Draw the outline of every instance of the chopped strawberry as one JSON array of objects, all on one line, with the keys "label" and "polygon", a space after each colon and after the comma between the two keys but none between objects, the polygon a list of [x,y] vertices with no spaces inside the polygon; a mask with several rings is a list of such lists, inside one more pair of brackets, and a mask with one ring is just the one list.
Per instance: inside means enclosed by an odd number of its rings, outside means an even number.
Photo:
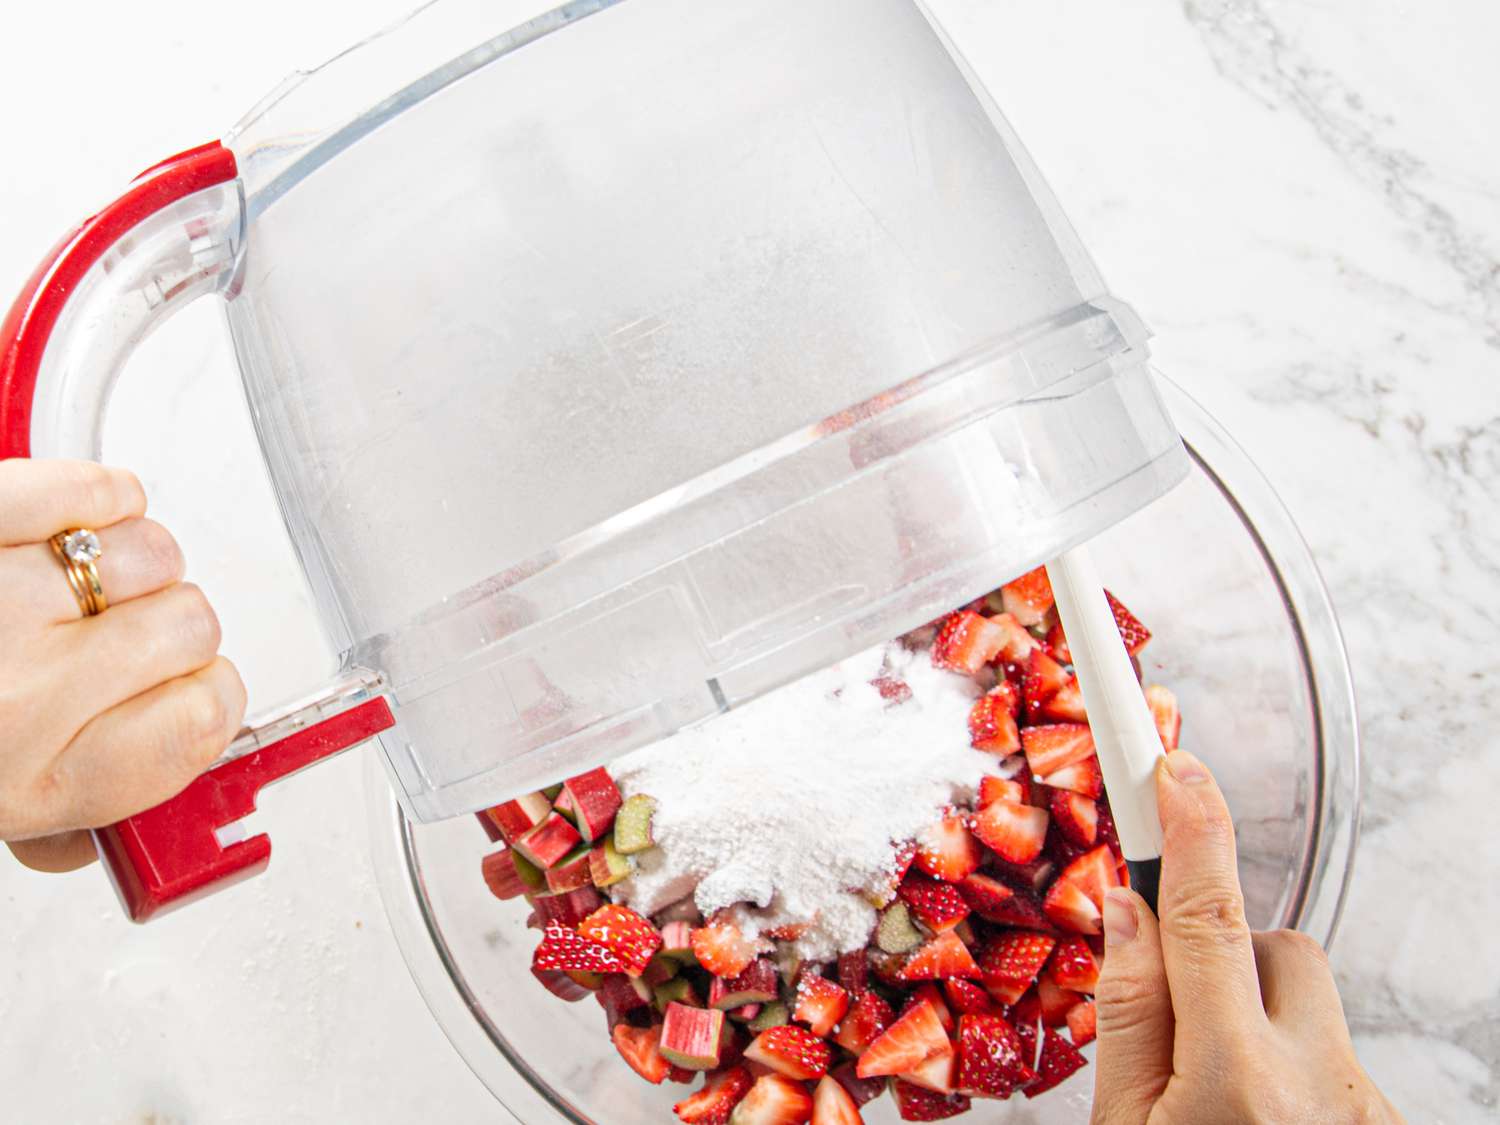
[{"label": "chopped strawberry", "polygon": [[803,1125],[810,1121],[814,1108],[814,1100],[803,1084],[776,1073],[768,1073],[757,1078],[749,1091],[735,1107],[730,1119],[731,1125]]},{"label": "chopped strawberry", "polygon": [[[1027,891],[1034,896],[1040,896],[1052,882],[1057,865],[1053,860],[1044,855],[1025,864],[1016,864],[998,860],[995,871],[999,877],[1015,888]],[[1044,925],[1038,928],[1048,928]]]},{"label": "chopped strawberry", "polygon": [[763,1032],[745,1049],[745,1058],[765,1065],[778,1073],[797,1080],[815,1080],[827,1072],[831,1059],[830,1049],[823,1040],[806,1029],[792,1025],[782,1025]]},{"label": "chopped strawberry", "polygon": [[1049,967],[1049,972],[1059,986],[1079,993],[1093,993],[1097,987],[1100,971],[1100,965],[1088,943],[1079,937],[1067,937],[1058,942]]},{"label": "chopped strawberry", "polygon": [[796,991],[796,1003],[793,1012],[794,1019],[807,1024],[812,1033],[820,1037],[827,1037],[849,1009],[850,999],[848,992],[838,984],[821,976],[805,972],[799,979]]},{"label": "chopped strawberry", "polygon": [[671,1064],[695,1071],[710,1070],[719,1066],[726,1014],[720,1010],[690,1006],[676,1002],[669,1002],[666,1007],[658,1047]]},{"label": "chopped strawberry", "polygon": [[1020,750],[1019,731],[1008,700],[994,691],[975,701],[969,713],[968,726],[972,747],[1004,757]]},{"label": "chopped strawberry", "polygon": [[758,951],[755,943],[744,937],[732,923],[721,920],[711,922],[694,930],[691,937],[692,950],[700,965],[714,975],[729,978],[736,977],[745,970],[756,957]]},{"label": "chopped strawberry", "polygon": [[904,681],[892,676],[882,674],[870,682],[884,700],[891,706],[902,704],[911,698],[912,692],[910,686]]},{"label": "chopped strawberry", "polygon": [[1005,642],[1005,631],[991,620],[969,610],[962,610],[947,618],[932,645],[931,656],[934,666],[948,670],[973,675],[998,654]]},{"label": "chopped strawberry", "polygon": [[543,940],[533,955],[533,970],[574,971],[602,973],[624,973],[626,967],[620,958],[611,950],[561,923],[550,922],[545,925]]},{"label": "chopped strawberry", "polygon": [[1097,909],[1102,913],[1104,895],[1107,890],[1119,885],[1118,863],[1108,845],[1100,845],[1071,862],[1058,877],[1058,881],[1074,884],[1086,894]]},{"label": "chopped strawberry", "polygon": [[849,1093],[855,1104],[862,1107],[885,1093],[886,1083],[882,1078],[861,1079],[857,1076],[855,1061],[846,1061],[830,1071],[829,1077],[835,1079]]},{"label": "chopped strawberry", "polygon": [[1028,989],[1053,951],[1057,939],[1045,934],[1016,930],[997,935],[985,946],[979,961],[984,987],[995,999],[1005,1004],[1014,1004]]},{"label": "chopped strawberry", "polygon": [[979,977],[981,973],[968,949],[956,933],[949,931],[934,938],[912,953],[900,970],[900,979],[904,981],[940,980],[955,977]]},{"label": "chopped strawberry", "polygon": [[1027,804],[1028,789],[1021,780],[1003,778],[991,775],[987,775],[981,779],[975,807],[982,809],[998,800],[1005,799]]},{"label": "chopped strawberry", "polygon": [[1041,725],[1024,728],[1020,732],[1022,744],[1030,770],[1036,776],[1046,776],[1096,754],[1092,733],[1086,725],[1065,723]]},{"label": "chopped strawberry", "polygon": [[852,1054],[858,1055],[884,1034],[897,1017],[891,1007],[877,992],[865,991],[858,995],[839,1024],[834,1035],[834,1041]]},{"label": "chopped strawberry", "polygon": [[911,912],[922,924],[935,933],[941,933],[954,928],[970,914],[970,908],[954,884],[938,881],[913,874],[906,878],[898,889],[898,894],[907,904]]},{"label": "chopped strawberry", "polygon": [[1106,589],[1105,595],[1126,648],[1132,657],[1136,656],[1151,638],[1152,634],[1131,612],[1131,611]]},{"label": "chopped strawberry", "polygon": [[734,1107],[746,1096],[754,1081],[744,1067],[734,1067],[708,1074],[703,1089],[673,1106],[675,1115],[688,1125],[727,1125]]},{"label": "chopped strawberry", "polygon": [[1096,756],[1090,756],[1046,775],[1041,778],[1042,783],[1055,789],[1064,789],[1096,801],[1103,795],[1103,780]]},{"label": "chopped strawberry", "polygon": [[912,1070],[901,1074],[898,1078],[939,1094],[950,1095],[957,1091],[957,1063],[956,1052],[951,1049],[946,1054],[935,1054]]},{"label": "chopped strawberry", "polygon": [[1178,748],[1181,725],[1181,715],[1176,696],[1168,689],[1160,685],[1151,685],[1145,688],[1145,697],[1165,750],[1170,751]]},{"label": "chopped strawberry", "polygon": [[814,1092],[814,1102],[811,1121],[811,1125],[863,1125],[863,1120],[857,1104],[847,1089],[831,1076],[824,1076],[819,1082]]},{"label": "chopped strawberry", "polygon": [[1059,879],[1048,891],[1043,906],[1048,918],[1055,924],[1063,929],[1082,934],[1097,934],[1102,932],[1102,914],[1100,909],[1079,886]]},{"label": "chopped strawberry", "polygon": [[1084,697],[1080,686],[1075,678],[1070,678],[1051,697],[1037,709],[1037,716],[1052,722],[1075,723],[1087,723],[1088,719]]},{"label": "chopped strawberry", "polygon": [[484,857],[481,862],[481,875],[490,891],[497,899],[506,900],[522,897],[528,889],[513,861],[510,851],[506,848]]},{"label": "chopped strawberry", "polygon": [[850,995],[856,997],[868,989],[869,965],[867,952],[863,949],[840,954],[837,964],[837,980]]},{"label": "chopped strawberry", "polygon": [[1036,649],[1040,648],[1040,644],[1014,616],[1007,613],[1001,613],[990,619],[990,623],[1001,631],[1003,642],[998,654],[1006,665],[1024,666],[1031,652]]},{"label": "chopped strawberry", "polygon": [[981,848],[966,826],[964,816],[952,814],[919,832],[916,839],[915,865],[928,874],[948,882],[957,882],[977,869],[982,859]]},{"label": "chopped strawberry", "polygon": [[860,1057],[857,1070],[858,1076],[862,1078],[897,1074],[914,1069],[935,1054],[950,1052],[952,1048],[937,1012],[930,1003],[920,1002],[907,1011],[870,1044]]},{"label": "chopped strawberry", "polygon": [[1048,811],[1006,800],[999,800],[976,813],[973,818],[973,831],[980,841],[1003,859],[1016,863],[1026,863],[1040,855],[1045,839],[1049,820]]},{"label": "chopped strawberry", "polygon": [[1036,1069],[1039,1078],[1023,1090],[1027,1098],[1033,1098],[1053,1088],[1086,1064],[1086,1059],[1053,1029],[1047,1027],[1044,1031],[1040,1057]]},{"label": "chopped strawberry", "polygon": [[946,1034],[952,1035],[956,1025],[952,1014],[937,985],[932,981],[922,983],[910,993],[907,1003],[902,1010],[902,1014],[919,1003],[926,1002],[932,1005]]},{"label": "chopped strawberry", "polygon": [[1013,616],[1022,626],[1031,627],[1041,624],[1054,604],[1055,599],[1045,567],[1038,567],[1001,588],[1002,603],[1005,611]]},{"label": "chopped strawberry", "polygon": [[603,904],[603,898],[594,887],[584,887],[561,893],[536,894],[534,898],[534,905],[542,923],[557,922],[575,930],[579,923]]},{"label": "chopped strawberry", "polygon": [[1016,1032],[1022,1046],[1021,1057],[1028,1067],[1035,1068],[1037,1057],[1040,1005],[1036,990],[1032,989],[1007,1010],[1002,1013]]},{"label": "chopped strawberry", "polygon": [[1056,981],[1049,967],[1040,974],[1037,981],[1037,993],[1042,1023],[1047,1027],[1057,1027],[1065,1024],[1067,1013],[1084,999],[1078,993],[1062,988]]},{"label": "chopped strawberry", "polygon": [[1072,663],[1070,648],[1061,622],[1057,621],[1053,624],[1046,637],[1045,646],[1050,655],[1059,662],[1066,665]]},{"label": "chopped strawberry", "polygon": [[662,944],[662,935],[648,920],[635,911],[622,905],[610,903],[602,906],[579,924],[579,933],[605,947],[618,956],[629,976],[641,976]]},{"label": "chopped strawberry", "polygon": [[1042,903],[1027,892],[1007,885],[989,876],[976,874],[964,880],[958,887],[977,916],[997,924],[1034,929],[1050,929],[1050,923],[1042,909]]},{"label": "chopped strawberry", "polygon": [[1052,791],[1050,806],[1053,821],[1066,839],[1083,848],[1092,847],[1096,841],[1098,829],[1098,811],[1095,802],[1076,793],[1060,789]]},{"label": "chopped strawberry", "polygon": [[618,1051],[632,1069],[648,1082],[659,1085],[666,1079],[671,1065],[659,1050],[661,1027],[638,1028],[622,1022],[612,1030],[612,1039]]},{"label": "chopped strawberry", "polygon": [[943,981],[943,987],[951,1008],[961,1014],[991,1014],[997,1010],[994,1001],[984,989],[971,981],[958,978]]},{"label": "chopped strawberry", "polygon": [[1062,666],[1038,647],[1030,652],[1022,679],[1022,691],[1029,714],[1034,714],[1069,682],[1069,676]]},{"label": "chopped strawberry", "polygon": [[959,1094],[942,1095],[895,1077],[890,1083],[890,1092],[902,1121],[936,1121],[959,1115],[968,1111],[970,1107],[970,1098]]},{"label": "chopped strawberry", "polygon": [[1022,696],[1019,686],[1007,679],[1002,678],[988,693],[989,696],[1001,700],[1012,718],[1019,719],[1022,707]]},{"label": "chopped strawberry", "polygon": [[1024,1057],[1025,1047],[1014,1029],[998,1015],[966,1015],[960,1020],[957,1085],[967,1092],[1001,1099],[1009,1097],[1015,1090],[1037,1077]]},{"label": "chopped strawberry", "polygon": [[1096,1006],[1093,1001],[1085,1001],[1074,1006],[1067,1013],[1066,1021],[1074,1046],[1082,1047],[1097,1037],[1097,1019]]}]

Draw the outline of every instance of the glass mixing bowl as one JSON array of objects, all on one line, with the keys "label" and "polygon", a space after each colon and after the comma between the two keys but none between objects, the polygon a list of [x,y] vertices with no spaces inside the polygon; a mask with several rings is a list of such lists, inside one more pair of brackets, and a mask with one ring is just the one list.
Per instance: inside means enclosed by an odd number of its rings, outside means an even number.
[{"label": "glass mixing bowl", "polygon": [[[1349,670],[1336,619],[1309,552],[1284,508],[1241,449],[1183,392],[1162,379],[1162,390],[1194,459],[1195,471],[1178,489],[1097,540],[1093,552],[1104,579],[1156,633],[1143,654],[1147,679],[1166,683],[1179,695],[1184,720],[1182,742],[1211,763],[1235,813],[1242,879],[1250,923],[1257,928],[1297,928],[1327,944],[1334,933],[1351,873],[1358,818],[1358,732]],[[537,934],[525,927],[525,906],[495,901],[479,876],[479,858],[488,848],[472,817],[418,826],[404,820],[378,766],[372,764],[368,788],[375,861],[386,909],[409,967],[438,1022],[473,1070],[518,1122],[665,1125],[686,1086],[649,1087],[623,1065],[606,1034],[603,1012],[592,1000],[566,1005],[541,988],[528,972]],[[1035,1102],[977,1100],[964,1122],[1087,1122],[1092,1080],[1087,1072]],[[897,1121],[893,1104],[883,1098],[865,1108],[870,1125]]]}]

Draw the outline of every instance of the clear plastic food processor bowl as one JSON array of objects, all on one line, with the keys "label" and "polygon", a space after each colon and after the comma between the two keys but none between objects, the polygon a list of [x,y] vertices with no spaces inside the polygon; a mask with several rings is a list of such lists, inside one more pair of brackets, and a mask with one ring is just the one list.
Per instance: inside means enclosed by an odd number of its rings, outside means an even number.
[{"label": "clear plastic food processor bowl", "polygon": [[[1101,573],[1156,634],[1143,654],[1147,678],[1169,684],[1182,700],[1184,743],[1208,761],[1224,786],[1234,813],[1249,921],[1257,928],[1296,927],[1326,943],[1334,932],[1351,869],[1358,810],[1358,741],[1349,672],[1335,619],[1309,555],[1287,514],[1247,458],[1192,401],[1168,384],[1163,389],[1192,456],[1189,481],[1105,535],[1094,550]],[[479,875],[479,857],[490,849],[472,817],[428,826],[406,822],[377,768],[369,776],[370,821],[379,881],[389,916],[418,985],[441,1026],[477,1075],[518,1122],[657,1125],[674,1120],[670,1107],[686,1086],[649,1087],[623,1065],[606,1034],[604,1013],[592,999],[567,1005],[539,986],[528,971],[538,934],[525,927],[526,907],[493,899]],[[974,1101],[973,1111],[956,1121],[1081,1125],[1088,1120],[1093,1075],[1087,1069],[1038,1100]],[[898,1119],[887,1097],[862,1110],[870,1125],[887,1125]]]}]

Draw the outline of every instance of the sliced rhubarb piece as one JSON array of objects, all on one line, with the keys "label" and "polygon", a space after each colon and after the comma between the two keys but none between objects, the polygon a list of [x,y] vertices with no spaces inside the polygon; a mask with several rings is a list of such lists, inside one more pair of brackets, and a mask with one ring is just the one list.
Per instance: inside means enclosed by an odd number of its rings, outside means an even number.
[{"label": "sliced rhubarb piece", "polygon": [[533,955],[533,970],[576,971],[606,973],[624,972],[625,967],[622,961],[609,949],[580,934],[575,930],[556,922],[550,922],[545,927],[543,940]]},{"label": "sliced rhubarb piece", "polygon": [[560,859],[545,872],[547,885],[552,894],[575,890],[593,885],[590,848],[586,843],[579,846]]},{"label": "sliced rhubarb piece", "polygon": [[831,1076],[823,1076],[814,1091],[814,1105],[810,1125],[862,1125],[863,1120],[859,1112],[859,1106],[846,1088]]},{"label": "sliced rhubarb piece", "polygon": [[1046,724],[1024,728],[1020,731],[1023,750],[1031,772],[1037,776],[1045,776],[1094,755],[1095,747],[1091,732],[1087,726],[1080,724]]},{"label": "sliced rhubarb piece", "polygon": [[919,1002],[904,1013],[860,1055],[857,1074],[862,1078],[899,1074],[913,1070],[934,1055],[953,1051],[951,1044],[934,1007],[930,1003]]},{"label": "sliced rhubarb piece", "polygon": [[519,852],[512,848],[509,853],[518,875],[529,891],[536,892],[545,890],[546,885],[545,872],[534,864]]},{"label": "sliced rhubarb piece", "polygon": [[622,905],[610,903],[599,908],[578,925],[580,934],[607,948],[617,956],[623,964],[628,975],[641,976],[662,944],[661,935],[649,921],[633,910]]},{"label": "sliced rhubarb piece", "polygon": [[972,1103],[967,1096],[957,1094],[945,1095],[939,1094],[899,1078],[892,1078],[889,1083],[890,1094],[903,1121],[934,1121],[956,1116],[968,1112]]},{"label": "sliced rhubarb piece", "polygon": [[1042,783],[1052,788],[1067,790],[1096,801],[1103,795],[1103,780],[1096,756],[1092,756],[1044,776],[1040,779]]},{"label": "sliced rhubarb piece", "polygon": [[1056,945],[1056,939],[1045,934],[1017,930],[996,935],[986,944],[979,959],[983,985],[992,996],[1003,1004],[1014,1004],[1034,982]]},{"label": "sliced rhubarb piece", "polygon": [[658,953],[652,956],[647,966],[638,979],[649,987],[655,989],[676,977],[681,966],[677,960],[662,955]]},{"label": "sliced rhubarb piece", "polygon": [[962,1015],[993,1014],[997,1012],[996,1003],[982,987],[969,980],[954,978],[943,982],[943,988],[951,1009]]},{"label": "sliced rhubarb piece", "polygon": [[834,1041],[852,1054],[859,1055],[884,1033],[897,1018],[888,1002],[875,991],[866,991],[857,996],[835,1030]]},{"label": "sliced rhubarb piece", "polygon": [[923,1061],[919,1066],[910,1071],[899,1074],[898,1078],[939,1094],[950,1095],[957,1091],[957,1062],[956,1053],[951,1048],[946,1054],[936,1054]]},{"label": "sliced rhubarb piece", "polygon": [[736,1106],[729,1120],[731,1125],[802,1125],[810,1121],[814,1108],[813,1098],[803,1084],[776,1073],[766,1073],[757,1078],[750,1090]]},{"label": "sliced rhubarb piece", "polygon": [[917,847],[914,862],[919,869],[936,878],[949,882],[956,882],[977,869],[982,859],[981,847],[970,832],[962,815],[954,813],[920,831],[916,838]]},{"label": "sliced rhubarb piece", "polygon": [[580,832],[586,840],[595,841],[602,839],[612,826],[616,815],[623,802],[618,787],[605,769],[597,768],[565,781],[563,792],[569,799],[576,813],[576,819]]},{"label": "sliced rhubarb piece", "polygon": [[1049,815],[1046,810],[1001,799],[978,811],[973,818],[973,832],[979,841],[1003,859],[1013,863],[1027,863],[1040,855],[1046,839]]},{"label": "sliced rhubarb piece", "polygon": [[1097,1015],[1095,1001],[1085,1001],[1074,1006],[1067,1012],[1066,1023],[1074,1046],[1081,1047],[1094,1040],[1097,1034]]},{"label": "sliced rhubarb piece", "polygon": [[526,893],[529,888],[521,878],[508,848],[485,856],[481,862],[481,873],[487,887],[497,899],[508,900],[520,897]]},{"label": "sliced rhubarb piece", "polygon": [[737,1066],[707,1075],[704,1087],[686,1099],[673,1106],[674,1114],[687,1125],[726,1125],[735,1107],[749,1091],[754,1081],[744,1067]]},{"label": "sliced rhubarb piece", "polygon": [[1041,649],[1032,649],[1028,657],[1022,679],[1022,693],[1026,702],[1028,715],[1034,715],[1068,683],[1069,676],[1065,669]]},{"label": "sliced rhubarb piece", "polygon": [[699,964],[713,975],[726,978],[734,978],[744,971],[756,957],[757,949],[755,943],[744,937],[734,924],[720,918],[694,930],[690,939],[692,950]]},{"label": "sliced rhubarb piece", "polygon": [[540,868],[547,869],[558,863],[581,842],[581,838],[572,824],[558,813],[552,812],[540,825],[513,841],[512,845],[515,850]]},{"label": "sliced rhubarb piece", "polygon": [[969,951],[957,934],[950,931],[934,938],[911,954],[899,972],[903,981],[934,981],[956,977],[977,978],[982,974]]},{"label": "sliced rhubarb piece", "polygon": [[1082,993],[1092,993],[1096,990],[1101,967],[1089,944],[1080,937],[1068,937],[1059,941],[1050,961],[1049,971],[1055,982],[1063,988]]},{"label": "sliced rhubarb piece", "polygon": [[685,1069],[698,1071],[714,1069],[718,1067],[725,1014],[717,1009],[692,1007],[673,1001],[666,1006],[660,1041],[660,1052],[672,1063]]},{"label": "sliced rhubarb piece", "polygon": [[725,1010],[739,1007],[748,1003],[762,1003],[777,1000],[779,993],[779,978],[775,964],[770,959],[762,957],[754,960],[739,974],[731,978],[713,977],[710,983],[709,1003],[712,1007]]},{"label": "sliced rhubarb piece", "polygon": [[691,946],[691,936],[693,927],[685,921],[671,921],[661,925],[662,946],[661,952],[680,961],[689,962],[695,960]]},{"label": "sliced rhubarb piece", "polygon": [[567,892],[542,894],[534,898],[534,904],[542,923],[555,922],[574,929],[581,921],[603,904],[602,898],[593,887],[584,887]]},{"label": "sliced rhubarb piece", "polygon": [[493,820],[488,814],[488,810],[480,810],[474,814],[481,827],[490,843],[500,843],[504,841],[504,837]]},{"label": "sliced rhubarb piece", "polygon": [[1181,726],[1181,716],[1178,702],[1174,694],[1164,686],[1152,684],[1144,689],[1146,700],[1165,750],[1170,751],[1178,748]]},{"label": "sliced rhubarb piece", "polygon": [[1040,1006],[1041,1021],[1045,1027],[1060,1027],[1066,1023],[1067,1014],[1074,1006],[1083,1001],[1083,997],[1058,985],[1049,967],[1040,974],[1037,981],[1037,994]]},{"label": "sliced rhubarb piece", "polygon": [[999,653],[1005,642],[1005,632],[991,621],[970,610],[961,610],[948,618],[941,627],[931,649],[931,658],[934,665],[947,670],[972,675],[976,673]]},{"label": "sliced rhubarb piece", "polygon": [[821,976],[804,972],[799,978],[795,994],[795,1005],[793,1009],[793,1019],[806,1024],[811,1032],[821,1038],[826,1038],[849,1009],[850,997],[846,990],[836,983]]},{"label": "sliced rhubarb piece", "polygon": [[508,843],[512,843],[547,820],[552,813],[551,801],[541,792],[533,792],[506,802],[485,811],[486,815]]},{"label": "sliced rhubarb piece", "polygon": [[588,996],[592,990],[567,973],[552,969],[540,969],[532,967],[532,974],[550,993],[568,1002],[576,1002]]},{"label": "sliced rhubarb piece", "polygon": [[610,1031],[629,1013],[648,1006],[648,1002],[640,993],[628,978],[620,974],[612,974],[605,977],[600,988],[595,994],[600,1006],[604,1009]]},{"label": "sliced rhubarb piece", "polygon": [[1025,1088],[1024,1092],[1028,1100],[1055,1087],[1085,1065],[1087,1061],[1076,1048],[1051,1028],[1045,1028],[1043,1034],[1041,1052],[1036,1068],[1038,1078]]},{"label": "sliced rhubarb piece", "polygon": [[1007,698],[1003,697],[992,692],[975,701],[968,716],[968,727],[972,745],[975,749],[993,753],[1002,757],[1012,754],[1020,749],[1019,731]]},{"label": "sliced rhubarb piece", "polygon": [[1049,722],[1060,723],[1087,723],[1088,719],[1085,701],[1081,688],[1076,679],[1070,679],[1048,699],[1037,708],[1038,717]]},{"label": "sliced rhubarb piece", "polygon": [[759,1015],[762,1008],[762,1003],[749,1003],[728,1011],[729,1018],[741,1022],[748,1023]]},{"label": "sliced rhubarb piece", "polygon": [[898,889],[898,893],[916,919],[933,933],[942,933],[955,927],[970,914],[970,907],[954,885],[910,873]]},{"label": "sliced rhubarb piece", "polygon": [[898,901],[886,908],[880,915],[875,934],[877,948],[888,954],[904,954],[916,949],[923,942],[923,936],[912,921],[909,910],[904,902]]},{"label": "sliced rhubarb piece", "polygon": [[577,813],[570,794],[564,788],[554,800],[553,805],[554,811],[563,816],[576,827],[578,823]]},{"label": "sliced rhubarb piece", "polygon": [[589,855],[589,868],[591,880],[596,887],[606,888],[622,881],[630,875],[631,869],[629,860],[617,851],[612,837],[605,837],[602,841],[593,845]]},{"label": "sliced rhubarb piece", "polygon": [[643,794],[636,794],[625,800],[617,812],[614,822],[614,844],[621,855],[633,855],[647,850],[655,845],[652,823],[657,804],[654,798]]},{"label": "sliced rhubarb piece", "polygon": [[957,1086],[966,1091],[994,1098],[1007,1098],[1018,1088],[1033,1080],[1037,1076],[1024,1057],[1025,1049],[1019,1037],[1011,1025],[997,1015],[965,1015],[960,1019]]},{"label": "sliced rhubarb piece", "polygon": [[816,1080],[826,1073],[831,1061],[830,1049],[823,1040],[804,1028],[789,1024],[761,1032],[745,1051],[746,1059],[760,1063],[787,1077],[801,1081]]},{"label": "sliced rhubarb piece", "polygon": [[757,1033],[788,1024],[790,1020],[790,1015],[787,1006],[779,1001],[764,1003],[758,1014],[749,1021],[748,1026],[751,1031]]},{"label": "sliced rhubarb piece", "polygon": [[612,1038],[617,1050],[631,1068],[648,1082],[659,1086],[667,1077],[671,1064],[660,1051],[661,1028],[657,1026],[646,1028],[638,1028],[621,1022],[612,1029]]},{"label": "sliced rhubarb piece", "polygon": [[1041,624],[1055,603],[1055,599],[1045,567],[1039,567],[1001,587],[1001,601],[1004,611],[1010,614],[1021,624],[1029,628]]},{"label": "sliced rhubarb piece", "polygon": [[1118,598],[1106,590],[1106,597],[1125,647],[1132,657],[1136,656],[1151,638],[1152,634]]},{"label": "sliced rhubarb piece", "polygon": [[1065,790],[1054,790],[1051,795],[1050,809],[1053,822],[1066,840],[1082,848],[1092,847],[1097,840],[1098,828],[1098,811],[1095,802],[1078,794]]}]

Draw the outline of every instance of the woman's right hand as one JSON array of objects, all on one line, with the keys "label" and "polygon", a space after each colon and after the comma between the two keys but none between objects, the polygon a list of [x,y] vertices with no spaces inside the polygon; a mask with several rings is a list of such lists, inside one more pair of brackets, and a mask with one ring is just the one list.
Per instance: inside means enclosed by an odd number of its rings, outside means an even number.
[{"label": "woman's right hand", "polygon": [[[95,858],[87,829],[115,822],[172,797],[209,766],[231,742],[244,718],[245,692],[236,669],[219,655],[220,623],[200,589],[183,581],[184,556],[167,530],[144,517],[147,498],[133,474],[88,462],[0,460],[0,836],[23,863],[41,871],[69,871]],[[48,541],[57,533],[81,527],[95,529],[103,549],[96,565],[110,608],[86,618]]]}]

